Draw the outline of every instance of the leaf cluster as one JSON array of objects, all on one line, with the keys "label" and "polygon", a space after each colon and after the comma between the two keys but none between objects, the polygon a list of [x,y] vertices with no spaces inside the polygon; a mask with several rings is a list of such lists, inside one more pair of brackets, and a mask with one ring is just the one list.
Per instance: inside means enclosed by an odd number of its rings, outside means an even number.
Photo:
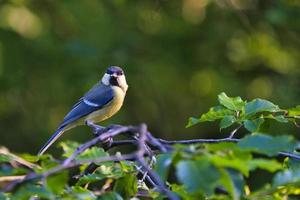
[{"label": "leaf cluster", "polygon": [[[193,126],[201,122],[220,121],[219,128],[224,129],[235,126],[235,131],[243,127],[250,133],[235,142],[224,142],[187,144],[175,143],[169,151],[159,153],[154,157],[144,156],[151,168],[175,195],[184,200],[215,199],[245,199],[249,200],[264,199],[287,199],[300,194],[300,159],[277,157],[286,153],[292,153],[297,156],[298,141],[289,135],[280,135],[274,136],[263,131],[266,123],[270,120],[283,124],[291,123],[295,124],[300,114],[300,106],[288,109],[283,109],[271,102],[263,99],[257,99],[247,102],[238,97],[228,97],[225,93],[221,93],[218,97],[220,105],[211,108],[208,112],[203,114],[198,118],[190,118],[187,127]],[[141,199],[166,199],[165,195],[146,178],[146,174],[136,160],[130,160],[99,162],[95,171],[88,173],[84,173],[87,165],[84,161],[115,155],[122,155],[121,152],[114,153],[105,151],[97,146],[87,149],[74,158],[76,162],[84,163],[72,170],[67,168],[48,176],[44,175],[54,168],[61,165],[61,159],[69,157],[80,146],[76,142],[65,142],[60,145],[63,150],[62,158],[57,159],[49,155],[38,157],[26,154],[20,155],[15,155],[6,151],[0,151],[0,180],[5,178],[22,176],[32,173],[41,174],[40,178],[27,181],[12,191],[0,193],[0,199],[30,199],[34,198],[47,199],[128,199],[132,198]],[[249,180],[257,178],[256,174],[268,174],[269,178],[264,179],[263,185],[254,187]],[[1,187],[5,188],[8,181],[1,181]]]}]

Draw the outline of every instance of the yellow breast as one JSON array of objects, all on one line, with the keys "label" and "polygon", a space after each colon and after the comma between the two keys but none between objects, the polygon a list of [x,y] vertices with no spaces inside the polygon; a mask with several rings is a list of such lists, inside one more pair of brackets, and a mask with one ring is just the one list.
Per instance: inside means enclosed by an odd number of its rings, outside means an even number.
[{"label": "yellow breast", "polygon": [[126,93],[126,91],[124,92],[121,88],[116,86],[112,86],[112,88],[114,92],[114,97],[112,101],[99,110],[92,113],[87,116],[86,115],[85,121],[88,120],[89,120],[94,123],[100,122],[110,117],[116,113],[117,112],[118,112],[121,107],[123,103],[124,98]]}]

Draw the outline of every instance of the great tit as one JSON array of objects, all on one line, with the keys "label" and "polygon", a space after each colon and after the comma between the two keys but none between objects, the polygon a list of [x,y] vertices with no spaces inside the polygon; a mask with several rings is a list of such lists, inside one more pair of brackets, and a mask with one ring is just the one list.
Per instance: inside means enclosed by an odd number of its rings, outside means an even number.
[{"label": "great tit", "polygon": [[39,151],[38,155],[42,155],[64,132],[73,128],[80,125],[84,125],[88,122],[89,123],[97,123],[109,118],[119,111],[123,103],[128,87],[124,73],[124,71],[120,67],[114,66],[110,66],[107,70],[101,80],[81,98],[79,100],[72,108],[70,112],[65,116],[61,124],[60,124],[55,132],[42,148]]}]

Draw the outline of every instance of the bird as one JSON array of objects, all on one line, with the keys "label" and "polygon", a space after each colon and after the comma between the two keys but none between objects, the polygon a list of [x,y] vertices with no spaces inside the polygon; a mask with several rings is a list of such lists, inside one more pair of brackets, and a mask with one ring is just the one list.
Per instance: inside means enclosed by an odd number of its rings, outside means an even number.
[{"label": "bird", "polygon": [[128,87],[125,76],[124,72],[121,67],[115,66],[111,66],[107,68],[107,69],[101,80],[93,87],[82,97],[78,101],[71,109],[67,114],[55,132],[50,138],[42,147],[38,153],[38,155],[42,155],[63,133],[77,126],[88,124],[92,124],[96,123],[101,122],[109,118],[118,112],[122,106]]}]

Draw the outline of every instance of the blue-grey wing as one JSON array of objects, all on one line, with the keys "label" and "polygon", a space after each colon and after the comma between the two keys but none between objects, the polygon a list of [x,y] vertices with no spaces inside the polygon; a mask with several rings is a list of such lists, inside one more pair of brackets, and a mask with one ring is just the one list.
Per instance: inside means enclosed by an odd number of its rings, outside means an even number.
[{"label": "blue-grey wing", "polygon": [[63,127],[91,113],[100,109],[112,100],[114,96],[114,93],[111,87],[98,83],[89,91],[73,106],[71,111],[66,115],[63,121],[59,127]]}]

